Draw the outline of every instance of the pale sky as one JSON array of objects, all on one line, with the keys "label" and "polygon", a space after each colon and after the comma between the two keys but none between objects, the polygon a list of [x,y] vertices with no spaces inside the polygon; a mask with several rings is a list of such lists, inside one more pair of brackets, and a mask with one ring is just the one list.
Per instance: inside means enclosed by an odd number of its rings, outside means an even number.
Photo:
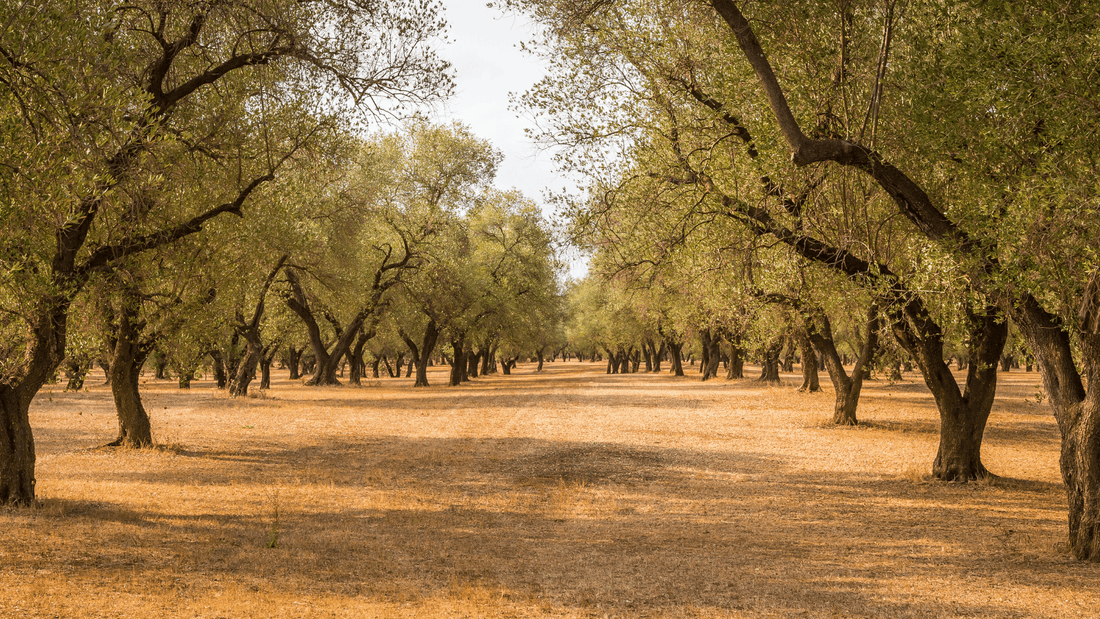
[{"label": "pale sky", "polygon": [[[501,15],[499,10],[486,8],[486,0],[444,0],[451,42],[440,49],[441,55],[454,65],[457,83],[455,95],[438,110],[438,119],[463,121],[478,137],[489,140],[505,156],[496,176],[496,186],[501,189],[516,188],[541,205],[544,189],[560,192],[564,187],[574,192],[577,184],[554,173],[550,153],[538,151],[523,131],[531,124],[509,108],[509,93],[521,94],[542,77],[545,71],[538,59],[519,50],[519,42],[531,39],[535,29],[527,19]],[[573,258],[570,272],[575,277],[582,276],[587,267]],[[544,205],[543,209],[548,219],[552,214]]]}]

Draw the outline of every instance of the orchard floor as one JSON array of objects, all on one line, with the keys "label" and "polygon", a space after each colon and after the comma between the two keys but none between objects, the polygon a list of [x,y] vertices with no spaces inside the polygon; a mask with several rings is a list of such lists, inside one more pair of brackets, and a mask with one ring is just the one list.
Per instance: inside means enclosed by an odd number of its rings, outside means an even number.
[{"label": "orchard floor", "polygon": [[[42,392],[30,411],[37,438],[39,508],[0,509],[0,617],[917,617],[1099,617],[1100,566],[1075,562],[1064,553],[1065,498],[1057,469],[1058,434],[1047,405],[1036,403],[1038,375],[1014,371],[1004,377],[985,442],[984,463],[1002,479],[975,484],[929,483],[926,474],[936,453],[938,422],[930,394],[912,375],[898,385],[876,380],[865,387],[859,428],[829,427],[833,393],[798,394],[798,376],[785,374],[783,386],[660,375],[605,375],[601,365],[557,362],[538,373],[522,364],[515,375],[480,378],[466,386],[413,389],[409,379],[374,380],[362,387],[307,388],[284,379],[259,398],[228,399],[205,381],[184,392],[167,381],[145,381],[145,400],[160,447],[149,450],[101,449],[116,431],[111,395],[94,376],[86,393],[63,393],[60,385]],[[445,384],[443,368],[429,374],[433,384]]]}]

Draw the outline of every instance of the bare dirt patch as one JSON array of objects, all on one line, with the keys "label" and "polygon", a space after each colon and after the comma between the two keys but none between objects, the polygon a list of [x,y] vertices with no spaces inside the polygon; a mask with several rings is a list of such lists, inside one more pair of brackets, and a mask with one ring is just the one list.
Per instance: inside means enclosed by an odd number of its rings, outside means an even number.
[{"label": "bare dirt patch", "polygon": [[[79,394],[45,391],[31,409],[37,439],[39,508],[0,510],[0,617],[948,617],[1100,617],[1100,567],[1071,561],[1064,552],[1065,500],[1057,469],[1058,433],[1047,407],[1035,401],[1039,376],[1015,371],[1004,377],[987,435],[984,461],[1002,479],[971,485],[929,483],[926,477],[936,450],[938,419],[929,394],[918,382],[867,384],[857,428],[830,427],[832,393],[798,394],[794,375],[782,386],[645,375],[607,376],[600,365],[555,362],[540,374],[522,365],[515,376],[480,378],[470,385],[413,390],[410,380],[382,380],[362,388],[308,388],[283,380],[263,398],[228,399],[201,381],[189,393],[152,379],[144,385],[158,450],[103,450],[117,431],[109,391],[97,385]],[[445,383],[442,368],[429,378]]]}]

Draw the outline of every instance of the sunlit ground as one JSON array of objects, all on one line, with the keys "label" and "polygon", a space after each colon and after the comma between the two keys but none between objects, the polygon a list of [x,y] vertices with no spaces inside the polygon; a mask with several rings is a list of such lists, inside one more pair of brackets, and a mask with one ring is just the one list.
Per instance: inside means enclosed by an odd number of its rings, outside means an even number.
[{"label": "sunlit ground", "polygon": [[[411,379],[378,379],[361,388],[307,388],[283,379],[262,397],[230,400],[203,381],[183,392],[170,381],[147,381],[144,395],[161,448],[141,451],[98,450],[117,433],[110,393],[94,376],[86,393],[45,390],[31,409],[37,440],[39,509],[0,510],[0,617],[1051,617],[1100,617],[1100,568],[1068,559],[1064,551],[1065,507],[1057,466],[1058,434],[1048,407],[1035,402],[1039,376],[1014,370],[1004,379],[986,438],[984,462],[1002,480],[970,485],[928,483],[939,422],[930,396],[914,375],[896,385],[874,380],[864,391],[859,428],[830,427],[833,393],[797,394],[798,376],[788,374],[782,387],[764,387],[750,380],[699,382],[698,374],[606,376],[602,365],[557,362],[540,374],[522,364],[515,375],[480,378],[462,387],[411,388]],[[429,375],[435,385],[447,382],[442,367]]]}]

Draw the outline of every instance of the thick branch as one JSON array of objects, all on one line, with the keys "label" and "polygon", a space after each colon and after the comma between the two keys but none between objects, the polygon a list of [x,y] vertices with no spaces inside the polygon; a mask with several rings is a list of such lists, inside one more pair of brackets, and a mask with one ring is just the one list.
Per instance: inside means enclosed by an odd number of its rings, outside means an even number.
[{"label": "thick branch", "polygon": [[233,213],[239,217],[243,216],[241,208],[252,192],[264,183],[273,180],[274,174],[268,174],[254,180],[231,202],[220,205],[171,228],[158,231],[150,234],[133,237],[113,245],[101,247],[93,251],[77,271],[85,277],[92,272],[106,268],[123,258],[168,244],[200,231],[206,222],[224,213]]}]

